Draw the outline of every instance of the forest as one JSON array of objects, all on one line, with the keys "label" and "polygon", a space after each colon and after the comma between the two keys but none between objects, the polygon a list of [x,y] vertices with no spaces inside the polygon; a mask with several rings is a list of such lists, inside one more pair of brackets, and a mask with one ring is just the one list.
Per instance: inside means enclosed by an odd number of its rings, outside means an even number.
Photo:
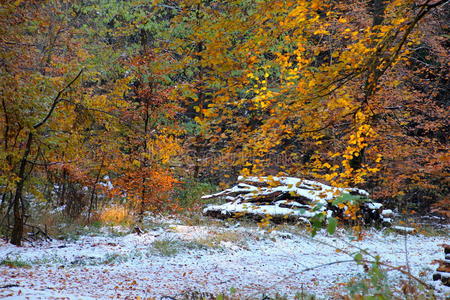
[{"label": "forest", "polygon": [[[450,155],[448,150],[450,89],[450,1],[446,0],[16,0],[0,0],[0,296],[15,299],[215,299],[443,299],[450,295]],[[97,285],[83,288],[82,280],[93,280],[102,273]],[[297,248],[319,253],[315,260]]]}]

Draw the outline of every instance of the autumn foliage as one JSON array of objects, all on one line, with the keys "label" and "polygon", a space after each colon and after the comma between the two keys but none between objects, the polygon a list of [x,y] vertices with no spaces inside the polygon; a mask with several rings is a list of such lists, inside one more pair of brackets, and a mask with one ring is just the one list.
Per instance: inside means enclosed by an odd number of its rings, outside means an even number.
[{"label": "autumn foliage", "polygon": [[[203,137],[210,148],[223,154],[222,164],[213,166],[222,172],[234,175],[239,168],[241,175],[277,173],[319,178],[334,185],[360,186],[370,190],[375,197],[405,202],[414,201],[430,203],[448,193],[448,185],[441,186],[448,174],[447,142],[444,137],[448,131],[448,113],[442,97],[448,90],[437,74],[448,68],[448,55],[442,54],[445,47],[444,28],[440,28],[435,19],[445,13],[438,8],[446,1],[390,1],[386,2],[274,1],[255,3],[244,3],[240,6],[220,4],[202,6],[200,14],[192,20],[190,40],[197,41],[197,47],[189,49],[186,65],[197,68],[193,81],[186,87],[190,92],[189,98],[197,113],[196,121],[206,129]],[[289,159],[281,164],[273,154],[282,154]],[[239,159],[228,160],[230,153],[240,153]],[[193,4],[184,10],[188,16],[196,8]],[[433,89],[423,82],[433,77]],[[436,39],[428,35],[434,31]]]},{"label": "autumn foliage", "polygon": [[1,112],[0,117],[0,180],[1,210],[6,216],[3,221],[15,244],[20,244],[30,199],[39,199],[51,206],[66,205],[69,216],[91,215],[112,202],[127,206],[142,217],[145,211],[161,211],[179,208],[173,192],[177,184],[191,178],[224,185],[238,175],[271,175],[280,174],[317,179],[336,186],[358,186],[369,190],[376,197],[396,207],[408,203],[448,215],[448,131],[448,26],[444,26],[446,1],[433,0],[351,1],[209,1],[193,0],[171,1],[80,1],[49,0],[45,1],[2,1],[0,13]]}]

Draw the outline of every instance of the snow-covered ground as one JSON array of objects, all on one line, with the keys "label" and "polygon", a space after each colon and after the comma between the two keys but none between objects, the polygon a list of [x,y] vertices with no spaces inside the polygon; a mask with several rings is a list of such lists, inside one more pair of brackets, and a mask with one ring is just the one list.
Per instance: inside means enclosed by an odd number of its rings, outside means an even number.
[{"label": "snow-covered ground", "polygon": [[[0,265],[0,298],[13,299],[92,299],[115,298],[130,299],[180,295],[185,292],[192,291],[229,294],[231,288],[237,297],[260,298],[262,294],[272,295],[276,292],[290,296],[303,291],[332,299],[338,287],[345,288],[343,284],[364,274],[363,267],[352,262],[330,263],[351,260],[358,248],[365,249],[372,254],[381,256],[381,261],[394,266],[410,266],[411,272],[436,288],[438,297],[444,299],[450,296],[450,289],[430,280],[436,265],[431,264],[434,259],[443,259],[444,254],[439,244],[450,242],[444,236],[408,235],[405,244],[405,236],[393,233],[387,234],[381,231],[369,231],[362,240],[352,241],[349,233],[342,230],[331,236],[322,231],[312,239],[308,234],[292,227],[285,227],[280,231],[269,232],[254,227],[236,226],[189,226],[175,223],[149,229],[142,235],[131,233],[119,236],[106,233],[96,236],[83,236],[74,242],[54,241],[36,246],[27,245],[19,248],[0,240],[0,262],[7,260],[27,263],[28,267],[13,268],[5,265]],[[400,272],[392,271],[390,275],[393,282],[402,278]],[[301,270],[323,265],[308,271]]]}]

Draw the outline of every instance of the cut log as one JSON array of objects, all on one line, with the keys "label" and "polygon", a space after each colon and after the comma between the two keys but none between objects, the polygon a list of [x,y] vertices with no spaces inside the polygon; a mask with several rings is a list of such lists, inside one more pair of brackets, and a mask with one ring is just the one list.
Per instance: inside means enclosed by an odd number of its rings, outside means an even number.
[{"label": "cut log", "polygon": [[443,249],[444,247],[444,253],[447,254],[445,255],[450,254],[450,245],[448,244],[442,244]]},{"label": "cut log", "polygon": [[437,269],[438,272],[441,272],[450,273],[450,263],[449,263],[445,261],[438,261],[439,265],[439,267]]},{"label": "cut log", "polygon": [[[367,198],[369,194],[363,190],[352,188],[336,188],[314,181],[291,177],[239,177],[237,185],[223,191],[210,195],[203,196],[202,199],[223,198],[229,202],[221,205],[209,205],[203,211],[205,215],[224,219],[232,216],[241,215],[264,217],[269,215],[274,219],[295,220],[299,218],[310,218],[316,215],[325,213],[329,217],[333,216],[346,220],[351,219],[345,205],[337,205],[332,202],[343,193],[352,195],[349,199],[358,199],[357,195]],[[360,209],[357,213],[357,219],[361,219],[367,224],[377,223],[384,225],[390,224],[392,211],[388,210],[382,210],[382,203],[364,202],[351,205],[359,205]]]},{"label": "cut log", "polygon": [[450,245],[446,244],[442,244],[439,246],[442,246],[444,250],[445,254],[445,260],[436,260],[432,262],[434,263],[438,263],[439,265],[436,271],[433,275],[433,280],[439,280],[441,281],[443,285],[450,287],[450,262],[447,258],[449,254],[450,246]]},{"label": "cut log", "polygon": [[432,278],[433,278],[434,281],[442,280],[440,279],[442,278],[440,273],[434,273]]},{"label": "cut log", "polygon": [[[259,203],[263,204],[264,203],[269,204],[277,200],[278,199],[283,198],[283,197],[285,193],[284,193],[280,191],[275,191],[273,192],[269,192],[264,194],[260,194],[250,195],[250,197],[248,197],[247,202],[254,203]],[[246,198],[245,196],[244,199]]]},{"label": "cut log", "polygon": [[446,287],[450,287],[450,273],[446,272],[441,272],[440,274],[441,278],[440,279],[443,285],[448,286]]}]

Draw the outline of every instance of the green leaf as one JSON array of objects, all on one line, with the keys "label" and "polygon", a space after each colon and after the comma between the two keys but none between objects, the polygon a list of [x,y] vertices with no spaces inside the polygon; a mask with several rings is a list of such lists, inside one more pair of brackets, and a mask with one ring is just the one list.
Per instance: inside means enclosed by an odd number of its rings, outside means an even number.
[{"label": "green leaf", "polygon": [[343,193],[332,201],[332,204],[336,206],[337,204],[341,203],[345,204],[346,203],[359,204],[368,201],[370,201],[370,199],[362,195],[353,195],[349,193]]},{"label": "green leaf", "polygon": [[357,262],[361,262],[363,258],[362,254],[360,253],[358,253],[354,256],[354,260]]},{"label": "green leaf", "polygon": [[329,218],[328,221],[327,231],[330,235],[334,234],[334,233],[336,230],[337,224],[337,220],[334,218]]}]

